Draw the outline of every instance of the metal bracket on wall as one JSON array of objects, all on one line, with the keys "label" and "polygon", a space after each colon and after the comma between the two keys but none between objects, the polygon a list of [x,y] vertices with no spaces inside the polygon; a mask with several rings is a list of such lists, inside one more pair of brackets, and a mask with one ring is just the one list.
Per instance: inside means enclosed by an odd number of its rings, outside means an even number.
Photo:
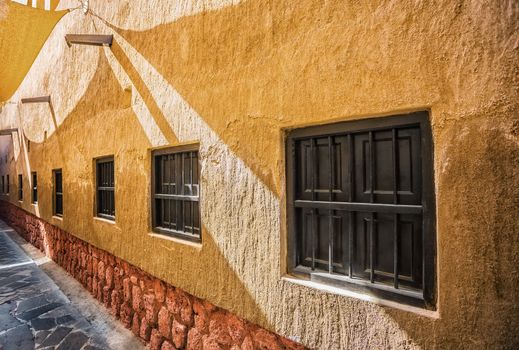
[{"label": "metal bracket on wall", "polygon": [[13,132],[18,132],[18,128],[12,128],[10,129],[4,129],[0,130],[0,135],[7,135],[11,136]]},{"label": "metal bracket on wall", "polygon": [[50,103],[50,96],[46,95],[48,96],[43,96],[28,98],[22,98],[21,100],[22,104],[33,103]]},{"label": "metal bracket on wall", "polygon": [[65,37],[68,46],[71,47],[72,44],[86,45],[101,46],[111,46],[113,39],[113,35],[86,34],[66,34]]}]

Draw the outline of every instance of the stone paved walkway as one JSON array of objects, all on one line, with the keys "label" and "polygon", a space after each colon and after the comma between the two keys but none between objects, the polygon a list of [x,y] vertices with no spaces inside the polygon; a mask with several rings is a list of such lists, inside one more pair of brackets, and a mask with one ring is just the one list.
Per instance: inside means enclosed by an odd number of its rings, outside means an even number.
[{"label": "stone paved walkway", "polygon": [[[68,293],[78,298],[77,303],[72,302],[52,278],[48,276],[36,262],[27,255],[13,239],[16,233],[0,220],[0,350],[23,349],[67,350],[120,349],[144,349],[144,345],[135,338],[132,333],[117,323],[98,302],[85,291],[72,291]],[[43,257],[40,262],[51,265],[52,277],[68,288],[83,288],[58,266]],[[81,307],[90,309],[82,313]]]}]

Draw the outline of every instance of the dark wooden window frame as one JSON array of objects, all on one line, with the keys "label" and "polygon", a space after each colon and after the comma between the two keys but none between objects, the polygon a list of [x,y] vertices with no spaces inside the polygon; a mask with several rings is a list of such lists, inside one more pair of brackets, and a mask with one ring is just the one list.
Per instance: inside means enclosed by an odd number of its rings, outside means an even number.
[{"label": "dark wooden window frame", "polygon": [[18,174],[18,201],[23,201],[23,176],[22,174]]},{"label": "dark wooden window frame", "polygon": [[[156,185],[157,177],[156,170],[157,166],[156,161],[157,157],[170,154],[179,154],[199,151],[199,144],[189,144],[172,147],[156,149],[151,152],[152,165],[151,188],[151,219],[152,231],[155,233],[160,234],[198,243],[202,241],[202,232],[200,208],[200,203],[202,195],[202,192],[200,184],[200,164],[198,156],[198,170],[197,174],[198,182],[198,196],[169,195],[172,199],[185,200],[198,203],[198,226],[199,234],[195,235],[181,231],[177,231],[172,229],[168,229],[158,226],[156,215],[156,200],[158,196],[163,197],[166,195],[156,193]],[[195,225],[193,221],[191,225]]]},{"label": "dark wooden window frame", "polygon": [[[63,174],[62,169],[54,169],[52,171],[53,193],[53,201],[52,205],[53,209],[53,216],[62,217],[63,215],[64,208],[63,193]],[[58,191],[57,186],[56,175],[58,174],[60,175],[61,183],[61,191]],[[58,198],[60,199],[61,207],[62,208],[58,208],[57,204],[58,202]],[[61,209],[61,211],[58,210]]]},{"label": "dark wooden window frame", "polygon": [[[115,175],[115,163],[114,156],[108,156],[95,159],[95,179],[96,183],[95,200],[95,215],[101,218],[113,221],[115,221],[115,182],[116,184]],[[100,173],[102,165],[112,162],[112,169],[111,167],[112,174],[113,186],[99,186],[100,181],[103,174]],[[109,199],[108,204],[103,200],[102,193],[111,191],[113,194],[113,199]],[[113,212],[113,215],[101,212],[104,210],[105,206],[109,207],[113,206],[110,211]],[[108,210],[110,208],[105,208]]]},{"label": "dark wooden window frame", "polygon": [[[296,277],[368,294],[383,299],[399,302],[432,310],[436,309],[436,227],[433,155],[433,143],[428,111],[414,113],[334,123],[291,130],[287,131],[286,144],[287,211],[287,224],[288,242],[287,261],[288,273]],[[421,206],[361,203],[355,202],[341,204],[344,210],[353,211],[363,211],[395,213],[404,212],[420,212],[422,216],[422,256],[423,260],[422,269],[422,290],[418,292],[395,288],[394,286],[383,284],[376,284],[369,280],[351,278],[351,273],[345,275],[313,270],[301,265],[297,266],[298,248],[298,239],[295,198],[297,182],[296,177],[296,141],[300,139],[320,137],[341,134],[350,134],[405,127],[407,126],[419,126],[420,130],[421,154],[421,171],[422,189]],[[326,203],[322,202],[323,208],[328,208]]]},{"label": "dark wooden window frame", "polygon": [[37,178],[37,174],[36,172],[32,172],[31,174],[32,180],[32,185],[31,183],[32,189],[31,193],[32,195],[32,203],[34,204],[38,202],[38,197]]}]

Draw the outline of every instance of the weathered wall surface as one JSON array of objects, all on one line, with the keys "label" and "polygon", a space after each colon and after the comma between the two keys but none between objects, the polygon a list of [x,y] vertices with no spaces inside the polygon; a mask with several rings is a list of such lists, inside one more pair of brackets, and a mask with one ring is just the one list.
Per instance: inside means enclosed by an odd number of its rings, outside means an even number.
[{"label": "weathered wall surface", "polygon": [[[325,349],[354,348],[510,348],[519,343],[519,214],[519,7],[515,1],[461,1],[441,3],[396,1],[239,1],[119,1],[92,2],[90,15],[72,11],[59,22],[15,95],[0,114],[1,127],[20,126],[25,136],[13,133],[12,162],[1,162],[1,174],[10,172],[12,185],[18,173],[25,174],[25,201],[18,204],[14,184],[8,199],[40,217],[178,287],[285,336],[294,336],[307,346]],[[285,128],[423,109],[430,109],[435,148],[435,173],[437,216],[438,312],[428,313],[405,310],[302,286],[282,278],[284,273],[285,219],[284,159],[283,132]],[[150,151],[152,147],[200,141],[203,241],[199,246],[150,236]],[[117,223],[112,224],[93,218],[94,175],[93,157],[115,154]],[[66,33],[114,33],[112,49],[78,46],[67,48],[63,38]],[[51,169],[64,168],[64,220],[52,218]],[[39,205],[30,204],[28,175],[32,171],[38,171]],[[19,105],[20,97],[51,94],[53,105]],[[63,0],[57,8],[67,8]]]}]

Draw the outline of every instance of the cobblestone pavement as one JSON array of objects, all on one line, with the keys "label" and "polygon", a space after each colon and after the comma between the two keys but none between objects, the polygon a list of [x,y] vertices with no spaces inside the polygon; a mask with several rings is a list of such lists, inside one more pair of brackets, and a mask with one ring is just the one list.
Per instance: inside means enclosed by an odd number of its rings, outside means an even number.
[{"label": "cobblestone pavement", "polygon": [[[126,329],[118,330],[117,325],[100,327],[99,322],[95,322],[84,316],[78,307],[73,303],[69,299],[58,286],[7,234],[13,231],[4,223],[0,221],[0,350],[23,349],[70,350],[81,349],[85,350],[102,349],[140,349],[145,347]],[[115,337],[128,338],[114,346],[108,338],[114,336],[116,332]],[[92,297],[91,303],[98,303]],[[110,327],[109,332],[103,331]],[[105,315],[105,319],[110,317]]]}]

